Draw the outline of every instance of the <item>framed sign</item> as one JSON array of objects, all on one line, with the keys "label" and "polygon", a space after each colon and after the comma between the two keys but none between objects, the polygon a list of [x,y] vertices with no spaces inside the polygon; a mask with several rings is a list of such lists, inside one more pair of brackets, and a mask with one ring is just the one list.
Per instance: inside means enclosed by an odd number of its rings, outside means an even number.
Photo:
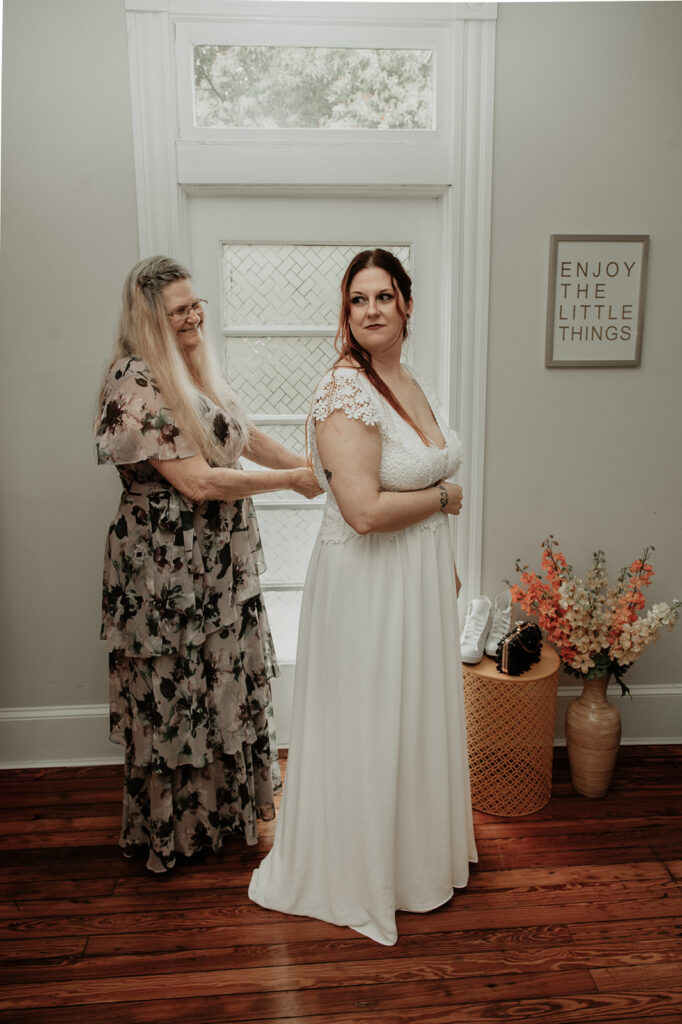
[{"label": "framed sign", "polygon": [[550,367],[612,367],[640,365],[644,311],[649,235],[551,235],[545,366]]}]

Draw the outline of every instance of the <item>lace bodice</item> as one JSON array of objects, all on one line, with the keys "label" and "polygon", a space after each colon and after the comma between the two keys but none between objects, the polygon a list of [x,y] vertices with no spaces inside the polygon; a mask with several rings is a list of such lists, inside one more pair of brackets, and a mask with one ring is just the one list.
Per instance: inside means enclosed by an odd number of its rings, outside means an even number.
[{"label": "lace bodice", "polygon": [[[323,421],[334,411],[342,410],[349,419],[356,419],[379,429],[382,443],[380,473],[380,483],[383,490],[402,491],[422,489],[454,474],[462,461],[462,446],[458,435],[449,428],[438,400],[429,385],[408,367],[409,371],[426,396],[446,443],[443,449],[433,445],[427,446],[414,431],[373,387],[362,372],[350,367],[336,367],[323,377],[316,390],[312,407],[313,424]],[[320,535],[321,541],[342,542],[360,536],[343,518],[325,476],[317,448],[315,430],[311,428],[310,437],[315,474],[327,497]],[[445,524],[446,518],[440,511],[413,527],[432,529]]]}]

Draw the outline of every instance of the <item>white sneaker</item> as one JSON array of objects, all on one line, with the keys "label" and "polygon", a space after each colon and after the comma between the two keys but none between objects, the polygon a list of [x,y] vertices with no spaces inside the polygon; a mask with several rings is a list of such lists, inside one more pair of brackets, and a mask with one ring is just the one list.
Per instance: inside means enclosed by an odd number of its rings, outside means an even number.
[{"label": "white sneaker", "polygon": [[485,642],[489,630],[492,606],[490,600],[485,596],[480,596],[470,601],[463,629],[460,636],[461,654],[462,663],[475,664],[481,660],[483,656]]},{"label": "white sneaker", "polygon": [[496,657],[498,643],[511,630],[511,590],[508,589],[496,596],[492,610],[492,621],[485,645],[485,654],[493,658]]}]

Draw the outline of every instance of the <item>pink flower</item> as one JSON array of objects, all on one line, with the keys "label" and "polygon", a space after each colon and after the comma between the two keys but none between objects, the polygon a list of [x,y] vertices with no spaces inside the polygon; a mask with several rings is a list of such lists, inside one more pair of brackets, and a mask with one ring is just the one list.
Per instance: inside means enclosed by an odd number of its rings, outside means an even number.
[{"label": "pink flower", "polygon": [[522,582],[512,587],[512,598],[528,616],[535,616],[548,639],[558,650],[565,667],[575,674],[585,674],[597,664],[614,673],[618,680],[648,645],[658,639],[662,625],[671,630],[677,620],[682,602],[675,600],[671,604],[656,604],[643,619],[639,614],[645,607],[644,588],[650,585],[654,570],[647,560],[650,548],[645,548],[642,557],[621,569],[615,586],[609,586],[604,551],[595,551],[592,566],[584,580],[577,578],[551,535],[542,544],[541,574],[537,574],[517,561],[516,566]]}]

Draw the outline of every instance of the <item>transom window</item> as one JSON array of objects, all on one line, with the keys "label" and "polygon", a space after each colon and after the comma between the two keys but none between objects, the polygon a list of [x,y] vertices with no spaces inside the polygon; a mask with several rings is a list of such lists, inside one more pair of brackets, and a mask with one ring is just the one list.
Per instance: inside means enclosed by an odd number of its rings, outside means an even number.
[{"label": "transom window", "polygon": [[[306,175],[316,174],[311,157],[344,179],[360,170],[352,147],[372,147],[372,171],[386,182],[395,171],[396,145],[401,149],[400,177],[413,161],[420,181],[427,166],[433,179],[443,182],[455,128],[449,113],[459,65],[455,51],[458,41],[451,21],[438,22],[432,5],[410,5],[406,24],[395,24],[392,5],[347,4],[337,19],[325,4],[265,3],[256,5],[260,14],[267,5],[271,17],[244,17],[241,4],[239,16],[223,20],[179,19],[174,26],[179,145],[176,152],[180,180],[200,181],[210,166],[241,167],[242,181],[255,182],[253,169],[270,170],[275,152],[280,180],[291,170],[300,181],[299,162],[307,163]],[[362,161],[362,176],[366,183],[371,161]],[[194,145],[211,141],[212,146],[195,149]]]},{"label": "transom window", "polygon": [[309,129],[407,129],[426,130],[434,127],[433,52],[429,49],[371,49],[298,46],[196,45],[193,49],[194,63],[194,122],[196,126],[212,128]]}]

